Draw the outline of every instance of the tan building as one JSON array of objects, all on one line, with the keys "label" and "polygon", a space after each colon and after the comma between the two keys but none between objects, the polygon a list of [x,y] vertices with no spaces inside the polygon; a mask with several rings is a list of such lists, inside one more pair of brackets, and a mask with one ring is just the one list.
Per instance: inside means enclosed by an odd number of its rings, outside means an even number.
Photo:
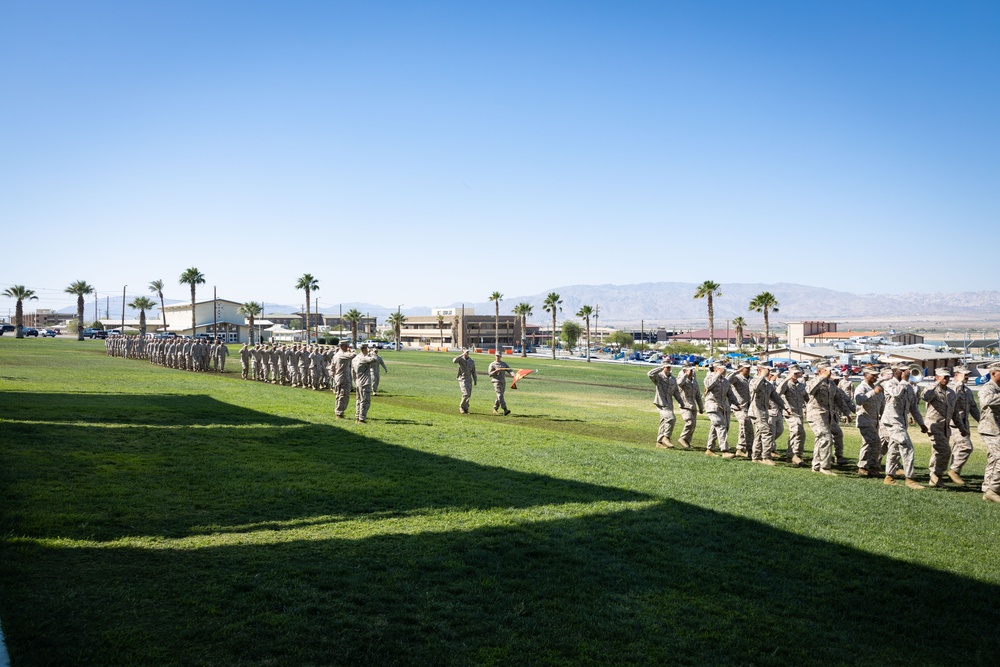
[{"label": "tan building", "polygon": [[797,348],[802,347],[808,342],[806,338],[833,332],[837,332],[837,324],[833,322],[811,321],[803,322],[789,322],[787,325],[787,340],[789,348]]},{"label": "tan building", "polygon": [[49,309],[38,309],[32,312],[25,313],[24,318],[24,325],[38,329],[59,326],[71,316]]},{"label": "tan building", "polygon": [[[405,347],[440,347],[448,349],[479,348],[484,349],[494,349],[498,331],[495,315],[475,315],[472,308],[432,308],[432,314],[427,316],[407,316],[400,332],[400,344]],[[513,315],[500,315],[499,320],[499,343],[502,348],[512,348],[520,345],[520,318]]]}]

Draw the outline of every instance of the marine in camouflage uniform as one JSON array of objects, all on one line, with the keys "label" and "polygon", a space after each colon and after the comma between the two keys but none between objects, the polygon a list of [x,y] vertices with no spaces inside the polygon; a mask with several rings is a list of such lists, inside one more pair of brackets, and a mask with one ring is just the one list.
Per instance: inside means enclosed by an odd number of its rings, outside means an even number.
[{"label": "marine in camouflage uniform", "polygon": [[371,400],[371,367],[376,361],[377,357],[369,354],[368,345],[362,344],[360,348],[360,354],[356,355],[352,363],[352,368],[356,381],[356,422],[361,423],[366,422]]},{"label": "marine in camouflage uniform", "polygon": [[951,442],[951,456],[948,473],[949,477],[953,483],[960,485],[966,484],[961,477],[962,469],[973,451],[973,447],[970,435],[971,429],[970,416],[979,422],[981,417],[980,410],[972,391],[965,384],[970,374],[968,369],[963,366],[956,366],[953,370],[953,382],[949,385],[956,394],[955,413],[956,423],[962,425],[952,431]]},{"label": "marine in camouflage uniform", "polygon": [[700,387],[695,376],[695,367],[687,362],[682,369],[677,384],[684,401],[681,410],[681,415],[684,425],[679,441],[682,447],[690,448],[696,427],[698,413],[704,413],[704,404]]},{"label": "marine in camouflage uniform", "polygon": [[502,354],[498,352],[495,355],[495,361],[490,364],[488,368],[488,374],[495,390],[496,398],[493,409],[496,415],[499,410],[503,410],[504,417],[510,413],[504,398],[506,383],[506,376],[513,375],[513,371],[507,363],[502,360]]},{"label": "marine in camouflage uniform", "polygon": [[894,474],[902,465],[906,486],[913,489],[921,489],[926,488],[914,480],[914,452],[912,442],[908,433],[908,418],[912,417],[924,433],[928,432],[917,405],[918,401],[911,383],[903,377],[909,373],[909,366],[905,364],[897,364],[892,367],[893,375],[891,379],[880,380],[885,396],[885,407],[880,422],[883,432],[889,441],[889,449],[887,458],[885,483],[890,485],[895,484]]},{"label": "marine in camouflage uniform", "polygon": [[357,353],[350,351],[347,341],[341,341],[339,345],[340,350],[333,356],[331,374],[333,381],[333,390],[335,394],[335,410],[337,418],[343,418],[345,414],[349,401],[351,389],[352,363]]},{"label": "marine in camouflage uniform", "polygon": [[983,499],[1000,504],[1000,362],[989,365],[990,380],[980,387],[979,398],[981,414],[978,430],[987,450],[987,461],[982,488],[984,494]]},{"label": "marine in camouflage uniform", "polygon": [[932,450],[928,466],[931,486],[940,487],[944,486],[943,478],[951,456],[950,440],[952,433],[952,424],[959,428],[965,428],[955,417],[956,393],[948,386],[951,379],[950,372],[945,368],[937,368],[935,372],[935,384],[922,392],[921,399],[926,403],[925,419],[932,442]]},{"label": "marine in camouflage uniform", "polygon": [[757,368],[757,374],[749,384],[750,392],[750,399],[747,411],[754,424],[754,438],[752,442],[751,460],[767,465],[775,465],[773,458],[775,442],[771,424],[770,408],[772,404],[777,404],[779,409],[785,409],[784,403],[769,380],[770,368],[764,364],[759,364]]},{"label": "marine in camouflage uniform", "polygon": [[786,452],[786,460],[794,465],[799,466],[804,464],[803,460],[805,439],[805,429],[803,423],[803,415],[807,399],[805,385],[801,380],[803,373],[800,367],[792,365],[788,371],[788,376],[779,383],[777,390],[785,405],[789,436]]},{"label": "marine in camouflage uniform", "polygon": [[854,401],[857,406],[856,423],[863,441],[858,456],[858,475],[873,477],[881,474],[881,439],[879,433],[879,424],[885,404],[882,386],[877,384],[879,372],[874,366],[863,369],[864,378],[854,391]]},{"label": "marine in camouflage uniform", "polygon": [[806,416],[810,427],[814,434],[815,439],[812,463],[812,470],[818,472],[829,475],[837,475],[832,470],[833,444],[833,436],[831,430],[831,424],[835,417],[833,390],[835,386],[830,381],[830,367],[826,364],[816,365],[817,375],[806,382],[807,403],[806,408]]},{"label": "marine in camouflage uniform", "polygon": [[[784,425],[783,412],[786,408],[780,408],[777,403],[772,401],[769,410],[769,421],[772,433],[772,438],[776,447],[778,440],[784,432]],[[776,391],[781,381],[781,375],[777,368],[771,368],[768,375],[768,381],[773,385]]]},{"label": "marine in camouflage uniform", "polygon": [[373,348],[371,352],[378,362],[371,364],[372,395],[377,395],[380,382],[380,371],[383,370],[388,371],[384,361],[379,355],[377,348]]},{"label": "marine in camouflage uniform", "polygon": [[475,365],[475,361],[469,357],[469,350],[464,350],[462,354],[454,358],[452,362],[459,366],[457,373],[457,378],[459,383],[462,396],[460,404],[460,413],[464,414],[468,413],[473,386],[477,383],[477,378]]},{"label": "marine in camouflage uniform", "polygon": [[846,394],[841,387],[840,374],[838,370],[832,369],[830,381],[833,386],[831,390],[833,401],[834,413],[831,419],[830,429],[833,440],[835,458],[837,465],[846,465],[848,461],[844,454],[844,433],[840,424],[842,417],[846,422],[850,420],[856,409],[853,400],[853,395]]},{"label": "marine in camouflage uniform", "polygon": [[[673,376],[671,367],[668,360],[664,358],[661,367],[650,370],[647,375],[655,386],[655,394],[653,404],[658,408],[660,419],[655,446],[662,448],[674,448],[672,437],[676,419],[674,411],[673,402],[676,398],[679,408],[684,409],[685,402],[676,380]],[[689,444],[682,443],[683,448],[690,448]]]},{"label": "marine in camouflage uniform", "polygon": [[[838,388],[842,390],[849,400],[853,402],[853,398],[855,394],[855,387],[849,376],[849,370],[844,370],[842,379],[838,382]],[[845,417],[845,422],[849,424],[853,422],[853,417],[854,411],[845,415],[840,415]]]},{"label": "marine in camouflage uniform", "polygon": [[726,376],[726,368],[724,362],[718,362],[706,376],[704,381],[705,391],[704,398],[705,412],[709,415],[710,427],[706,449],[706,454],[710,456],[718,456],[712,451],[713,446],[717,443],[723,458],[733,458],[734,454],[729,449],[727,440],[731,414],[731,404],[739,405],[739,399]]},{"label": "marine in camouflage uniform", "polygon": [[729,380],[735,393],[739,398],[739,402],[732,404],[732,415],[739,427],[738,438],[736,446],[736,456],[748,456],[749,448],[754,439],[753,422],[749,414],[750,392],[749,378],[751,366],[750,362],[742,362],[737,370],[729,376]]}]

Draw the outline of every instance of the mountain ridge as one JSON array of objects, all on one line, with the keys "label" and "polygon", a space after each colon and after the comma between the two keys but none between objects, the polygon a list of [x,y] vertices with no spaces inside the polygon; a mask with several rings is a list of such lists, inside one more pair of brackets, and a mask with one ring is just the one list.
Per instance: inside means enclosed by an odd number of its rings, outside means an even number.
[{"label": "mountain ridge", "polygon": [[[716,324],[741,316],[749,323],[762,322],[762,315],[749,311],[747,306],[753,297],[763,291],[770,291],[779,302],[779,311],[770,319],[784,321],[817,319],[828,321],[875,321],[909,317],[936,317],[1000,318],[1000,291],[936,293],[909,292],[900,294],[854,293],[793,283],[733,283],[721,285],[722,296],[714,298]],[[692,298],[699,284],[676,282],[645,282],[631,284],[569,285],[552,288],[535,294],[506,297],[501,302],[500,313],[510,315],[517,303],[527,302],[534,306],[532,322],[545,321],[550,317],[542,310],[541,305],[549,292],[559,293],[563,301],[559,319],[573,318],[582,305],[600,306],[599,324],[636,323],[643,319],[665,325],[708,321],[706,300]],[[395,312],[397,308],[362,302],[342,303],[343,312],[356,308],[366,314],[382,319]],[[474,309],[477,314],[486,315],[494,312],[494,304],[486,299],[478,302],[464,302],[464,307]],[[265,312],[296,312],[302,305],[265,303]],[[430,315],[431,306],[414,306],[401,309],[408,316]],[[112,321],[121,314],[121,297],[116,301],[113,297],[109,306]],[[319,310],[328,315],[337,314],[342,307],[324,307]],[[76,311],[74,304],[57,311],[71,315]],[[126,307],[126,317],[131,320],[139,313]],[[158,319],[159,308],[146,313],[148,318]],[[438,307],[461,307],[463,302],[455,301]],[[93,304],[88,304],[86,310],[88,318],[93,311]],[[168,304],[182,302],[178,300],[166,300]]]}]

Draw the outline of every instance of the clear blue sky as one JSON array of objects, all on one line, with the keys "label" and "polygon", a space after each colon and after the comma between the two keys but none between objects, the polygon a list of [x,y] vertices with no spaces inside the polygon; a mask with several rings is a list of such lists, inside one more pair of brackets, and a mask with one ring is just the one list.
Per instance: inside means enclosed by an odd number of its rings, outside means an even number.
[{"label": "clear blue sky", "polygon": [[0,218],[3,234],[0,287],[23,283],[44,297],[31,307],[60,307],[74,301],[60,290],[80,278],[106,293],[143,294],[150,279],[166,279],[169,297],[184,299],[189,292],[175,283],[182,270],[196,265],[227,299],[298,303],[295,278],[307,271],[319,278],[321,302],[356,301],[417,306],[482,300],[495,289],[513,297],[563,285],[660,281],[793,282],[858,292],[952,291],[996,288],[980,248],[994,246],[1000,206],[1000,2],[526,2],[522,3],[172,2],[7,2],[0,11]]}]

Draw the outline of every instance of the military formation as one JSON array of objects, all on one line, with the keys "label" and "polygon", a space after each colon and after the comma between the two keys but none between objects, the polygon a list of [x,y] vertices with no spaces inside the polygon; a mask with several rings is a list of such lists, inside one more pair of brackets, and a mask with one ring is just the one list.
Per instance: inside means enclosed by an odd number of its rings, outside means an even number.
[{"label": "military formation", "polygon": [[[789,426],[785,462],[797,467],[808,465],[804,458],[805,421],[813,432],[815,440],[811,468],[818,473],[836,477],[833,465],[845,466],[843,423],[856,422],[862,441],[857,464],[858,476],[880,478],[889,486],[901,479],[906,487],[915,490],[928,488],[915,479],[914,447],[910,435],[911,423],[929,436],[933,446],[928,466],[930,486],[967,485],[960,474],[972,451],[970,418],[975,419],[987,450],[987,466],[982,487],[984,499],[1000,503],[1000,362],[989,366],[991,378],[979,391],[979,404],[966,384],[971,372],[963,366],[936,369],[933,387],[920,391],[910,379],[910,365],[898,363],[886,369],[864,368],[862,382],[857,386],[829,365],[819,364],[809,379],[800,367],[793,365],[783,374],[765,364],[756,365],[756,374],[751,377],[752,364],[745,362],[731,373],[724,362],[716,363],[704,379],[704,396],[695,378],[693,365],[682,366],[679,380],[673,376],[673,368],[667,362],[647,374],[655,386],[654,403],[660,415],[655,447],[691,449],[697,413],[708,413],[709,428],[705,451],[708,456],[729,459],[741,457],[769,466],[775,466],[777,439]],[[674,442],[675,402],[686,424],[679,438]],[[729,429],[735,419],[738,430],[734,449],[729,447]],[[926,404],[925,416],[918,410],[921,400]]]},{"label": "military formation", "polygon": [[148,339],[138,336],[113,336],[104,340],[108,356],[136,359],[145,359],[154,364],[176,369],[200,372],[214,371],[224,373],[226,360],[229,354],[229,349],[224,343],[199,339],[165,338]]},{"label": "military formation", "polygon": [[345,418],[352,387],[357,396],[355,418],[358,423],[366,423],[372,395],[377,395],[382,370],[388,370],[377,349],[362,343],[358,351],[351,350],[347,341],[341,341],[337,347],[306,344],[259,344],[252,346],[246,343],[240,348],[241,375],[243,379],[304,388],[320,391],[329,389],[335,396],[335,414],[337,418]]},{"label": "military formation", "polygon": [[[910,379],[910,366],[900,363],[885,369],[865,368],[858,386],[825,363],[817,365],[809,378],[800,367],[792,365],[782,374],[766,364],[741,363],[732,373],[721,360],[707,373],[701,390],[692,365],[682,367],[677,378],[668,362],[646,374],[655,386],[654,402],[660,417],[655,444],[658,448],[692,449],[698,414],[708,414],[709,425],[705,455],[727,459],[742,458],[775,467],[778,438],[787,430],[786,463],[798,467],[805,466],[805,423],[815,435],[811,470],[835,477],[834,465],[845,466],[843,423],[855,422],[862,440],[857,462],[858,476],[882,478],[887,485],[901,483],[912,490],[927,488],[915,478],[916,461],[910,431],[911,423],[931,438],[932,448],[928,468],[930,486],[967,485],[960,473],[971,455],[970,419],[976,420],[987,451],[987,466],[982,487],[984,499],[1000,503],[1000,362],[989,366],[991,379],[979,390],[979,403],[966,384],[971,372],[963,366],[936,369],[933,386],[921,391]],[[363,344],[354,352],[344,340],[336,348],[309,344],[244,344],[239,352],[242,379],[334,392],[336,418],[345,418],[351,392],[356,392],[355,421],[366,423],[372,396],[377,395],[381,371],[388,370],[378,351]],[[229,348],[224,344],[200,339],[149,339],[121,335],[106,339],[107,355],[148,361],[166,367],[197,372],[224,371]],[[454,358],[461,395],[459,413],[468,414],[471,396],[478,379],[475,362],[466,351]],[[514,372],[498,353],[487,372],[495,391],[494,414],[510,415],[505,397],[506,379]],[[675,404],[684,424],[675,442]],[[729,447],[729,430],[735,419],[737,434],[734,448]],[[923,416],[918,408],[921,400],[927,407]]]}]

